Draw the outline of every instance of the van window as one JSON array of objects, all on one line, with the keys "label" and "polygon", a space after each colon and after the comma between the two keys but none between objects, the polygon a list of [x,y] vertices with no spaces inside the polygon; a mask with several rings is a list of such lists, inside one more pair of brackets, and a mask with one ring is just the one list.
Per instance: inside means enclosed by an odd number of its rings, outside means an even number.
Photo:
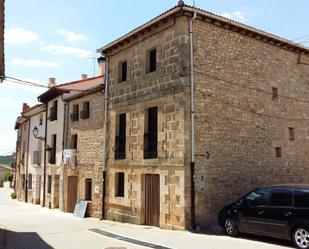
[{"label": "van window", "polygon": [[255,206],[260,206],[267,205],[267,203],[270,191],[269,189],[263,188],[264,189],[259,189],[247,195],[245,199],[246,204],[250,207]]},{"label": "van window", "polygon": [[303,190],[295,190],[294,193],[294,199],[295,207],[305,207],[309,208],[309,191]]},{"label": "van window", "polygon": [[271,206],[291,206],[292,204],[292,191],[287,189],[274,189],[273,191],[272,189],[271,202]]}]

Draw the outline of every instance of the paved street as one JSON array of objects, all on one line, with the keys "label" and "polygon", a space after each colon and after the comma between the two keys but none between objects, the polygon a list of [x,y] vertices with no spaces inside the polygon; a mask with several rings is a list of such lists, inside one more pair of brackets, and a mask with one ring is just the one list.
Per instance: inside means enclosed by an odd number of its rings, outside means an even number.
[{"label": "paved street", "polygon": [[84,219],[77,218],[70,214],[66,214],[56,210],[51,210],[34,205],[18,202],[9,198],[11,190],[6,188],[0,188],[0,249],[47,249],[51,248],[62,249],[105,249],[156,248],[161,249],[174,248],[193,249],[197,248],[218,249],[248,249],[253,248],[258,249],[262,248],[267,249],[292,248],[292,244],[284,241],[248,236],[241,238],[232,238],[220,235],[217,236],[213,235],[195,234],[188,232],[171,231],[161,230],[157,228],[124,224],[108,221],[100,221],[92,218]]}]

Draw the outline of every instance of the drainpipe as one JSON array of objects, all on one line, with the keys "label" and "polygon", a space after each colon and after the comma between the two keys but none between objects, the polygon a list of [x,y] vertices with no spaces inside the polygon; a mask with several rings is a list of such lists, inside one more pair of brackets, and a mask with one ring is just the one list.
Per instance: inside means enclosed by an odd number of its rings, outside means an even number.
[{"label": "drainpipe", "polygon": [[191,161],[190,165],[191,177],[191,228],[192,230],[196,230],[195,204],[195,110],[194,89],[194,53],[193,32],[193,22],[196,18],[197,14],[194,12],[192,17],[189,22],[189,26],[190,46],[190,89],[191,95],[190,102],[191,124]]},{"label": "drainpipe", "polygon": [[29,183],[28,179],[28,175],[29,159],[29,154],[30,138],[30,118],[27,118],[28,128],[28,132],[27,143],[28,141],[27,150],[27,157],[25,161],[26,170],[25,181],[25,188],[26,186],[25,195],[25,202],[28,203],[28,183]]},{"label": "drainpipe", "polygon": [[69,113],[69,102],[66,102],[63,97],[63,95],[62,94],[62,98],[64,105],[64,113],[63,132],[62,151],[62,171],[61,169],[62,176],[62,180],[61,184],[62,184],[61,190],[62,196],[62,211],[65,212],[66,212],[65,198],[65,180],[67,171],[66,168],[63,163],[64,161],[63,151],[68,148],[68,131]]},{"label": "drainpipe", "polygon": [[108,131],[107,127],[108,123],[108,97],[109,99],[108,92],[109,70],[109,62],[108,57],[104,57],[106,58],[105,65],[105,81],[104,100],[104,137],[103,144],[104,142],[103,149],[104,147],[103,159],[104,165],[103,174],[103,178],[102,201],[102,211],[101,220],[105,219],[105,206],[106,188],[106,184],[107,156],[107,144]]},{"label": "drainpipe", "polygon": [[45,207],[45,203],[46,189],[46,153],[47,137],[47,124],[48,108],[48,103],[46,103],[45,106],[46,110],[45,111],[45,128],[44,145],[44,154],[43,161],[44,159],[43,168],[43,196],[42,207]]}]

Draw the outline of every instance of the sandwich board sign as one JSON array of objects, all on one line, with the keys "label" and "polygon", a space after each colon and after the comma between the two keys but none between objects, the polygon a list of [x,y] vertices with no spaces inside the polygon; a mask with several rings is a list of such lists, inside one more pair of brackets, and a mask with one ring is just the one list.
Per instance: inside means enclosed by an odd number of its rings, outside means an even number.
[{"label": "sandwich board sign", "polygon": [[74,212],[74,216],[82,218],[85,218],[88,202],[86,201],[78,201],[75,206]]}]

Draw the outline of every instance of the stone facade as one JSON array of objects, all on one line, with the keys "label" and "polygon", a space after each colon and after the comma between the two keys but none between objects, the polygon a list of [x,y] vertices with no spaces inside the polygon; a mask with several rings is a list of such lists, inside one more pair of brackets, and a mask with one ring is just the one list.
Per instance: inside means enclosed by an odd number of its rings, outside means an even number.
[{"label": "stone facade", "polygon": [[[91,200],[89,200],[88,205],[87,216],[101,218],[102,213],[103,165],[103,157],[104,149],[103,138],[104,134],[103,130],[104,122],[104,97],[103,88],[100,87],[95,90],[81,96],[74,96],[67,100],[69,111],[71,118],[68,119],[68,123],[66,145],[66,149],[74,149],[75,151],[76,161],[72,164],[64,165],[64,187],[65,211],[68,211],[68,196],[71,192],[68,188],[68,177],[75,176],[77,177],[77,200],[86,200],[86,180],[90,178],[92,183],[91,188]],[[83,107],[84,103],[89,103],[89,117],[83,118],[82,112],[84,112]],[[79,105],[78,120],[73,121],[72,116],[74,112],[73,106]],[[77,135],[77,148],[75,149],[73,137]]]}]

